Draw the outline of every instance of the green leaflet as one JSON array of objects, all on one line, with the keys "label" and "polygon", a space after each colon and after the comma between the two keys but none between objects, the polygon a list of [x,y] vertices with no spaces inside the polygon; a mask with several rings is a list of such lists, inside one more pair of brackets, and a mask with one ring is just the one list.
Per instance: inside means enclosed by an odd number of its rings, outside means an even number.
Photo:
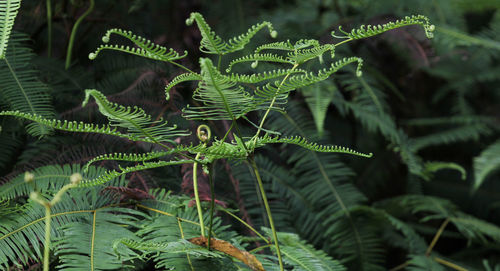
[{"label": "green leaflet", "polygon": [[488,175],[492,173],[500,168],[500,140],[499,140],[485,148],[478,156],[474,157],[473,161],[474,173],[474,182],[473,189],[477,190],[484,181]]},{"label": "green leaflet", "polygon": [[158,120],[152,120],[151,116],[145,113],[143,109],[136,107],[127,107],[109,102],[105,96],[100,92],[94,89],[87,89],[85,92],[86,96],[82,104],[84,106],[88,104],[90,97],[93,97],[99,108],[99,111],[109,119],[111,126],[125,128],[127,133],[144,141],[154,142],[155,143],[166,142],[175,143],[172,138],[189,135],[186,131],[178,131],[176,125],[171,127],[167,126],[167,122],[161,118]]},{"label": "green leaflet", "polygon": [[0,3],[0,59],[4,59],[6,53],[10,35],[16,17],[21,4],[21,0],[6,0],[1,2]]}]

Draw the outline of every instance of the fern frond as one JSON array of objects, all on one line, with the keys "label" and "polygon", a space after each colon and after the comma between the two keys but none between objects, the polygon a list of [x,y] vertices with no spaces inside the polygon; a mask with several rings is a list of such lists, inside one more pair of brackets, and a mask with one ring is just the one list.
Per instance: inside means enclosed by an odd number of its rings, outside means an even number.
[{"label": "fern frond", "polygon": [[164,161],[148,162],[144,162],[141,164],[134,166],[126,167],[124,168],[120,167],[120,171],[113,170],[107,171],[103,174],[95,178],[91,179],[85,179],[78,185],[81,187],[90,187],[99,185],[103,184],[128,173],[133,172],[150,169],[168,166],[173,165],[179,165],[189,163],[194,163],[194,160],[177,160],[173,161]]},{"label": "fern frond", "polygon": [[210,59],[206,58],[200,58],[201,74],[203,78],[193,95],[193,99],[202,103],[203,106],[191,108],[187,106],[183,111],[184,115],[190,119],[200,119],[204,120],[208,119],[215,120],[234,120],[239,118],[249,112],[255,109],[254,102],[254,98],[240,86],[237,86],[235,82],[231,81],[228,77],[222,75],[213,65]]},{"label": "fern frond", "polygon": [[473,189],[475,190],[479,188],[489,174],[493,173],[496,170],[500,169],[500,140],[499,140],[485,148],[478,156],[474,157],[473,161],[474,175],[474,182]]},{"label": "fern frond", "polygon": [[177,85],[183,82],[190,81],[197,81],[202,80],[202,76],[196,73],[191,73],[187,72],[189,73],[184,73],[177,76],[168,83],[165,87],[165,94],[166,100],[170,100],[170,95],[169,93],[171,89],[172,88]]},{"label": "fern frond", "polygon": [[308,150],[316,152],[339,153],[351,154],[352,155],[370,158],[374,155],[371,153],[367,154],[363,153],[341,146],[327,146],[309,142],[304,138],[300,136],[288,137],[272,137],[267,136],[256,139],[257,145],[262,144],[277,143],[297,145]]},{"label": "fern frond", "polygon": [[256,83],[268,80],[287,75],[287,74],[302,73],[306,73],[306,71],[301,69],[276,69],[278,70],[265,71],[267,72],[259,73],[253,73],[250,75],[234,73],[227,75],[230,79],[232,81],[243,83]]},{"label": "fern frond", "polygon": [[[93,179],[100,176],[107,171],[103,168],[90,166],[84,173],[81,166],[76,164],[69,165],[65,165],[51,165],[37,168],[31,172],[35,177],[34,183],[37,190],[43,193],[53,191],[57,191],[67,184],[70,177],[73,173],[82,172],[84,179]],[[24,182],[24,173],[10,180],[1,186],[0,187],[0,200],[7,200],[29,195],[33,190],[33,184]],[[124,185],[124,178],[119,178],[112,180],[112,185]]]},{"label": "fern frond", "polygon": [[[38,79],[38,72],[30,65],[34,56],[30,48],[24,47],[22,43],[29,39],[23,34],[14,33],[10,39],[10,45],[7,50],[5,57],[0,60],[0,82],[2,82],[1,94],[10,110],[16,110],[27,113],[40,115],[49,118],[54,118],[54,112],[50,95],[48,94],[50,91],[48,87]],[[50,133],[51,129],[43,125],[32,123],[27,126],[27,132],[34,136],[42,136]]]},{"label": "fern frond", "polygon": [[139,138],[143,141],[151,141],[155,143],[166,142],[175,143],[173,139],[174,137],[185,136],[189,134],[185,131],[181,131],[177,130],[177,126],[168,127],[167,122],[162,119],[153,121],[151,116],[145,113],[143,109],[136,107],[132,108],[116,104],[108,101],[106,97],[100,92],[94,89],[87,89],[85,92],[86,96],[82,104],[83,108],[88,103],[91,96],[95,99],[101,113],[107,117],[110,121],[110,125],[125,128],[128,134]]},{"label": "fern frond", "polygon": [[333,44],[326,44],[319,46],[308,49],[295,50],[295,51],[287,54],[287,58],[291,60],[295,63],[297,64],[301,64],[309,60],[315,58],[319,58],[321,62],[322,60],[322,55],[326,52],[330,51],[332,53],[330,53],[332,58],[334,57],[335,47]]},{"label": "fern frond", "polygon": [[29,120],[33,121],[40,124],[57,130],[73,132],[94,133],[109,135],[115,136],[128,139],[134,141],[141,141],[155,143],[150,139],[146,138],[142,138],[129,134],[124,134],[119,132],[116,128],[112,128],[108,125],[104,125],[100,126],[96,124],[65,120],[47,119],[39,115],[25,113],[17,111],[4,111],[0,112],[0,116],[12,116],[18,118]]},{"label": "fern frond", "polygon": [[[89,59],[94,60],[102,50],[112,50],[119,51],[156,60],[167,62],[171,62],[176,60],[181,59],[187,56],[187,51],[182,55],[170,48],[167,48],[154,43],[147,39],[140,36],[134,35],[131,31],[127,31],[115,28],[107,31],[102,40],[105,44],[98,47],[94,52],[89,54]],[[139,48],[122,45],[109,45],[111,34],[115,34],[123,37],[129,40]]]},{"label": "fern frond", "polygon": [[319,47],[320,45],[318,40],[312,39],[301,39],[296,42],[293,46],[289,40],[285,42],[277,42],[261,45],[256,48],[254,52],[257,54],[264,50],[274,50],[293,51],[303,49],[311,46],[315,47]]},{"label": "fern frond", "polygon": [[156,252],[171,253],[175,254],[180,253],[185,253],[197,257],[209,257],[222,258],[222,256],[203,247],[198,246],[191,243],[186,240],[181,239],[177,241],[171,242],[165,242],[143,241],[139,241],[131,239],[122,238],[114,243],[113,247],[117,248],[119,244],[123,244],[129,248],[136,250],[150,252]]},{"label": "fern frond", "polygon": [[491,129],[486,125],[482,123],[475,123],[470,125],[466,125],[459,127],[454,128],[428,135],[412,139],[412,148],[416,151],[429,146],[444,144],[448,144],[456,142],[471,140],[478,140],[481,135],[487,135],[492,133]]},{"label": "fern frond", "polygon": [[120,153],[104,154],[93,158],[87,162],[83,168],[83,171],[86,172],[90,165],[98,161],[103,161],[112,160],[117,161],[138,162],[142,162],[166,156],[172,154],[177,150],[172,150],[170,151],[155,152],[141,153],[142,154],[134,153]]},{"label": "fern frond", "polygon": [[[283,253],[284,261],[295,268],[292,270],[303,271],[336,271],[347,270],[339,261],[333,259],[321,250],[317,250],[311,245],[300,239],[297,234],[279,232],[278,237],[281,246],[281,252]],[[269,229],[265,231],[270,235]]]},{"label": "fern frond", "polygon": [[205,53],[223,55],[243,49],[244,46],[249,43],[252,37],[260,30],[265,27],[267,27],[272,38],[276,37],[277,33],[273,28],[271,23],[267,22],[263,22],[252,26],[246,33],[232,38],[227,42],[223,41],[211,28],[200,13],[192,12],[190,16],[186,21],[186,25],[190,25],[196,22],[202,36],[202,39],[200,43],[200,51]]},{"label": "fern frond", "polygon": [[333,84],[323,82],[318,83],[301,89],[301,92],[304,96],[307,104],[310,110],[314,120],[318,133],[320,137],[324,134],[324,123],[329,105],[330,105],[334,97],[335,92],[338,88]]},{"label": "fern frond", "polygon": [[234,59],[231,61],[226,69],[226,72],[230,72],[233,66],[239,63],[250,62],[252,62],[251,66],[252,68],[256,68],[258,64],[259,61],[265,62],[280,63],[286,63],[292,65],[294,64],[293,60],[291,60],[282,56],[275,54],[270,53],[262,54],[257,54],[249,55]]},{"label": "fern frond", "polygon": [[465,180],[467,175],[466,171],[463,167],[458,164],[450,162],[432,161],[428,161],[423,164],[423,170],[421,175],[419,175],[425,178],[423,179],[429,180],[432,176],[434,172],[444,169],[452,169],[458,171],[461,175],[461,180]]},{"label": "fern frond", "polygon": [[346,36],[336,36],[334,32],[332,32],[332,36],[336,38],[345,38],[353,40],[366,38],[380,34],[394,29],[406,26],[413,25],[421,25],[424,29],[425,33],[428,38],[433,38],[433,31],[435,30],[435,26],[431,24],[428,18],[422,15],[414,15],[410,16],[406,16],[402,19],[375,26],[371,25],[361,25],[358,29],[354,29],[349,32],[344,32],[340,26],[338,30]]},{"label": "fern frond", "polygon": [[21,0],[8,0],[0,2],[0,26],[1,24],[0,31],[0,59],[4,59],[6,53],[10,35],[16,17],[21,4]]}]

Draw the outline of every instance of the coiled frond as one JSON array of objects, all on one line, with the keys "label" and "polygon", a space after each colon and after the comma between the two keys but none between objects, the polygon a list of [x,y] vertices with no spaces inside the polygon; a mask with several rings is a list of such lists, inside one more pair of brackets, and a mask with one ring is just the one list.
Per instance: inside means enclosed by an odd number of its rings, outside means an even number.
[{"label": "coiled frond", "polygon": [[256,54],[244,56],[233,60],[231,61],[226,69],[226,72],[230,72],[232,68],[235,64],[246,62],[253,62],[251,66],[253,67],[251,68],[256,68],[258,64],[259,61],[268,62],[281,63],[285,63],[293,65],[295,63],[291,60],[283,57],[279,55],[269,53],[263,54],[257,54],[256,52]]},{"label": "coiled frond", "polygon": [[166,100],[170,100],[170,95],[169,93],[171,89],[172,88],[178,84],[188,81],[197,81],[202,80],[202,76],[196,73],[192,73],[188,72],[189,73],[184,73],[177,76],[168,83],[165,87],[165,94]]},{"label": "coiled frond", "polygon": [[252,26],[246,33],[229,39],[228,42],[223,41],[211,28],[200,13],[193,12],[186,21],[187,26],[196,22],[202,36],[202,39],[200,43],[200,51],[205,53],[223,55],[243,49],[245,45],[249,43],[252,37],[263,28],[267,27],[272,38],[277,37],[277,32],[273,28],[271,23],[266,21]]},{"label": "coiled frond", "polygon": [[0,2],[0,59],[4,59],[6,53],[10,35],[16,17],[21,4],[21,0],[8,0]]},{"label": "coiled frond", "polygon": [[313,151],[317,152],[338,153],[342,153],[365,157],[369,158],[374,155],[371,153],[367,154],[356,151],[351,149],[347,147],[332,145],[334,146],[328,146],[322,145],[315,143],[309,142],[304,138],[300,136],[284,137],[272,137],[267,136],[256,139],[257,145],[263,144],[276,143],[284,143],[288,144],[297,145],[303,148]]},{"label": "coiled frond", "polygon": [[254,99],[248,92],[244,91],[243,87],[237,85],[227,77],[222,75],[213,65],[210,59],[206,58],[200,58],[201,74],[203,79],[199,84],[193,95],[193,99],[202,103],[204,106],[196,107],[187,107],[182,111],[186,117],[191,119],[232,120],[237,119],[254,109]]},{"label": "coiled frond", "polygon": [[422,15],[414,15],[410,16],[406,16],[402,19],[387,23],[379,25],[361,25],[360,28],[351,30],[350,32],[343,31],[340,26],[338,30],[346,36],[338,36],[332,31],[332,36],[336,38],[342,38],[349,39],[353,40],[366,38],[380,34],[388,31],[394,29],[406,26],[413,25],[421,25],[424,29],[425,33],[428,38],[433,38],[433,31],[435,30],[435,26],[431,24],[428,18]]},{"label": "coiled frond", "polygon": [[175,143],[172,138],[175,137],[188,135],[187,131],[178,131],[176,125],[171,127],[167,126],[167,122],[162,119],[153,121],[151,116],[145,113],[143,109],[136,107],[127,107],[109,102],[105,96],[100,92],[94,89],[87,89],[85,92],[86,96],[82,104],[83,107],[88,103],[91,96],[94,98],[98,106],[100,112],[108,118],[111,126],[115,126],[125,128],[128,134],[130,134],[138,138],[142,141],[154,142],[155,143],[166,142]]},{"label": "coiled frond", "polygon": [[[100,52],[107,49],[110,50],[120,51],[160,61],[170,62],[176,60],[183,58],[188,55],[187,54],[186,50],[183,55],[180,54],[173,49],[164,47],[154,43],[147,39],[140,36],[134,34],[130,31],[127,31],[115,28],[108,30],[102,39],[105,44],[98,47],[94,52],[89,54],[89,59],[94,60]],[[139,48],[122,45],[115,45],[107,44],[110,40],[111,34],[115,34],[123,37],[129,40]]]}]

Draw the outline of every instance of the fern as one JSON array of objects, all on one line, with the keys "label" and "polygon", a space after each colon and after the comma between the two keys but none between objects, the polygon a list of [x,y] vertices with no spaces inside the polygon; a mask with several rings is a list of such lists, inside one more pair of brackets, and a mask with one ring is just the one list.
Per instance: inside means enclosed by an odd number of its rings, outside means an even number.
[{"label": "fern", "polygon": [[105,43],[110,43],[110,35],[115,34],[121,36],[131,41],[131,42],[139,48],[137,48],[121,45],[109,45],[107,44],[99,46],[94,52],[89,54],[89,59],[94,60],[102,50],[112,50],[119,51],[156,60],[167,62],[172,62],[176,60],[181,59],[187,56],[187,51],[182,55],[172,49],[167,49],[167,48],[154,43],[142,37],[138,36],[134,34],[130,31],[125,31],[117,28],[108,30],[101,40]]},{"label": "fern", "polygon": [[332,32],[332,36],[338,38],[343,38],[353,40],[367,38],[398,28],[411,25],[421,25],[424,29],[425,33],[428,38],[433,38],[433,31],[435,30],[435,26],[430,23],[428,18],[424,16],[420,15],[412,15],[411,17],[407,16],[402,19],[380,25],[373,26],[371,25],[361,25],[358,29],[354,29],[349,32],[343,31],[340,26],[338,30],[346,36],[336,36],[334,32]]},{"label": "fern", "polygon": [[223,41],[219,36],[214,33],[201,14],[194,12],[190,16],[186,21],[186,25],[190,25],[196,22],[202,36],[202,39],[200,43],[200,51],[205,53],[223,55],[243,49],[246,44],[248,44],[253,36],[264,27],[267,27],[272,38],[277,37],[277,32],[272,28],[272,24],[268,22],[263,22],[253,26],[246,33],[230,39],[228,42]]},{"label": "fern", "polygon": [[125,128],[128,134],[155,143],[166,142],[175,143],[172,138],[175,137],[188,135],[185,131],[176,130],[177,126],[168,127],[166,122],[162,119],[153,121],[151,116],[146,114],[143,109],[136,107],[125,107],[108,101],[106,97],[100,92],[94,89],[87,89],[85,92],[86,96],[82,104],[83,107],[88,103],[91,96],[95,99],[101,113],[107,117],[110,121],[110,125]]},{"label": "fern", "polygon": [[177,76],[168,83],[165,87],[165,94],[166,100],[170,100],[170,95],[169,93],[172,88],[177,85],[183,82],[190,81],[199,81],[203,79],[202,76],[196,73],[184,73]]},{"label": "fern", "polygon": [[[10,110],[16,110],[31,114],[37,114],[49,118],[53,118],[54,114],[49,94],[49,88],[37,78],[37,73],[30,64],[34,55],[31,50],[21,45],[28,40],[24,34],[15,34],[11,36],[9,47],[4,58],[0,60],[0,82],[2,82],[2,87],[1,92]],[[45,126],[34,123],[27,126],[27,132],[34,136],[41,136],[49,134],[52,131]]]},{"label": "fern", "polygon": [[473,189],[477,190],[484,181],[488,175],[492,173],[500,167],[500,141],[497,141],[489,146],[481,152],[478,156],[474,157],[473,163],[474,169],[474,182]]},{"label": "fern", "polygon": [[203,79],[199,84],[193,95],[194,100],[202,102],[204,106],[194,107],[188,107],[183,110],[184,115],[190,119],[194,119],[231,120],[235,120],[241,117],[247,113],[255,109],[254,100],[252,96],[226,77],[220,74],[209,59],[205,58],[200,58],[201,74]]},{"label": "fern", "polygon": [[0,59],[4,59],[6,54],[8,44],[11,31],[14,24],[14,21],[16,17],[21,4],[21,0],[8,0],[0,2],[0,25],[2,25],[0,32],[1,32],[0,37]]}]

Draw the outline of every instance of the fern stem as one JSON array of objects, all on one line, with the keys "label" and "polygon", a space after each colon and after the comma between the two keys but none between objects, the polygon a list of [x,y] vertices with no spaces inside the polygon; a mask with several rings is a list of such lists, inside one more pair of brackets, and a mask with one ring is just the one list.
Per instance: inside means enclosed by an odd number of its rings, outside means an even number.
[{"label": "fern stem", "polygon": [[[198,164],[196,161],[193,165],[193,186],[196,204],[200,226],[201,236],[205,237],[205,231],[203,217],[200,200],[198,191],[197,172]],[[197,153],[195,160],[199,159],[201,153]]]},{"label": "fern stem", "polygon": [[211,164],[209,167],[209,175],[208,173],[209,179],[209,183],[211,196],[210,209],[210,216],[209,227],[207,243],[207,249],[210,250],[211,250],[210,246],[212,229],[213,225],[213,220],[215,204],[215,200],[214,185],[212,171],[213,169]]},{"label": "fern stem", "polygon": [[428,256],[429,256],[441,235],[444,231],[445,227],[447,226],[450,221],[450,220],[448,217],[441,225],[430,244],[426,251],[425,255]]},{"label": "fern stem", "polygon": [[48,40],[48,55],[49,59],[51,57],[52,45],[52,15],[51,0],[46,0],[47,18],[47,22]]},{"label": "fern stem", "polygon": [[65,66],[65,69],[68,69],[71,63],[72,50],[76,34],[77,31],[80,24],[86,16],[87,16],[93,11],[95,4],[94,0],[90,0],[90,4],[88,9],[79,17],[73,26],[70,36],[70,38],[67,50]]},{"label": "fern stem", "polygon": [[276,100],[280,89],[286,80],[295,69],[297,68],[299,64],[294,64],[294,65],[290,71],[283,79],[278,88],[276,91],[276,93],[271,102],[262,119],[259,125],[259,127],[255,136],[255,143],[262,129],[264,122],[268,115]]},{"label": "fern stem", "polygon": [[187,72],[194,73],[195,73],[195,72],[181,64],[177,63],[173,61],[167,61],[170,63],[177,66],[178,67],[183,69],[187,71]]},{"label": "fern stem", "polygon": [[353,40],[354,39],[351,38],[347,39],[333,45],[336,47],[342,44],[349,42]]},{"label": "fern stem", "polygon": [[434,260],[439,263],[443,265],[447,266],[455,270],[462,271],[468,271],[468,270],[455,264],[440,258],[436,257],[434,257]]},{"label": "fern stem", "polygon": [[253,227],[247,223],[242,219],[230,212],[224,208],[222,207],[217,208],[220,210],[221,210],[231,216],[237,220],[245,226],[252,231],[264,241],[269,244],[271,242],[261,234]]},{"label": "fern stem", "polygon": [[278,240],[277,234],[274,223],[272,215],[267,198],[263,185],[263,183],[257,166],[253,157],[250,157],[249,160],[254,172],[256,178],[258,183],[259,188],[264,204],[268,218],[271,229],[272,232],[278,258],[280,269],[282,271],[284,271],[284,267],[281,253]]},{"label": "fern stem", "polygon": [[45,271],[49,271],[50,244],[51,226],[51,208],[50,204],[46,203],[48,204],[44,204],[45,210],[45,234],[44,249],[43,270]]}]

